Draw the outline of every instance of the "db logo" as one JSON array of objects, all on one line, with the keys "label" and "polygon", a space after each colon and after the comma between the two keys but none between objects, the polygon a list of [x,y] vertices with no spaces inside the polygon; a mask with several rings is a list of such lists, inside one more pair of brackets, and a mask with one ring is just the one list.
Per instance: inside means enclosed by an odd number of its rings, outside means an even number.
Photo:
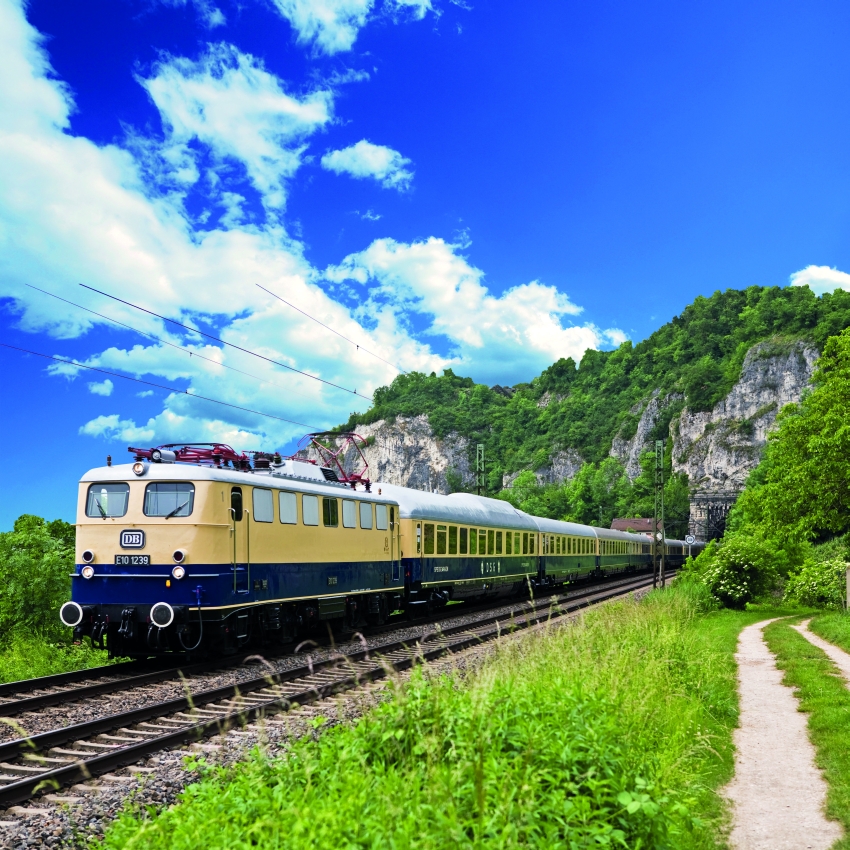
[{"label": "db logo", "polygon": [[143,530],[131,529],[133,530],[122,530],[120,534],[120,547],[126,549],[137,549],[144,548],[145,544],[145,534]]}]

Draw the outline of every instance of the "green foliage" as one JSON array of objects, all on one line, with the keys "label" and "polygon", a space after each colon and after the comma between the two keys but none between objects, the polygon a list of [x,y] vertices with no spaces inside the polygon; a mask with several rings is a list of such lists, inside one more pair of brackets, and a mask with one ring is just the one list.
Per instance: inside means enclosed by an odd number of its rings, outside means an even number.
[{"label": "green foliage", "polygon": [[105,651],[92,648],[88,643],[74,644],[62,641],[50,641],[20,632],[5,636],[0,645],[0,682],[10,682],[110,664]]},{"label": "green foliage", "polygon": [[723,816],[716,788],[730,778],[732,764],[731,732],[737,721],[733,652],[738,630],[752,615],[725,612],[701,619],[696,612],[694,587],[683,587],[588,612],[575,625],[504,642],[494,658],[473,672],[437,680],[414,675],[409,684],[396,686],[394,698],[352,727],[341,726],[297,743],[276,759],[256,751],[248,763],[211,770],[184,793],[182,803],[161,813],[124,814],[106,831],[105,848],[247,848],[293,850],[329,847],[419,850],[448,847],[471,848],[712,848]]},{"label": "green foliage", "polygon": [[[771,352],[787,351],[792,342],[803,337],[822,348],[827,338],[850,326],[850,293],[838,291],[817,297],[806,287],[751,287],[744,290],[728,290],[697,298],[685,311],[636,346],[629,341],[610,352],[587,350],[578,365],[570,358],[559,360],[530,383],[516,387],[512,397],[446,371],[443,375],[401,374],[391,385],[375,391],[373,408],[364,413],[353,413],[344,428],[355,430],[358,423],[426,414],[438,437],[453,431],[469,439],[472,453],[477,442],[485,445],[490,493],[500,489],[502,473],[537,467],[535,458],[546,457],[557,447],[576,449],[584,460],[597,464],[605,461],[615,436],[632,437],[637,424],[636,410],[657,389],[663,399],[670,394],[682,394],[690,409],[707,409],[727,394],[739,376],[745,353],[756,341],[771,340]],[[679,411],[671,404],[657,427],[657,438],[666,436],[670,418]]]},{"label": "green foliage", "polygon": [[[527,470],[520,473],[510,486],[498,493],[497,497],[508,501],[516,507],[534,515],[605,527],[609,527],[614,517],[652,517],[654,510],[654,486],[655,454],[647,451],[641,458],[641,474],[631,483],[622,465],[614,458],[609,457],[599,463],[585,463],[573,478],[559,485],[540,485],[533,471]],[[673,474],[671,457],[669,451],[665,455],[665,477],[664,494],[667,535],[680,540],[687,531],[686,522],[689,511],[689,496],[686,474]]]},{"label": "green foliage", "polygon": [[61,520],[48,522],[39,517],[25,514],[16,520],[12,531],[0,533],[0,635],[11,635],[16,632],[22,632],[52,641],[67,639],[69,632],[59,621],[58,610],[70,595],[70,574],[74,568],[75,527]]},{"label": "green foliage", "polygon": [[720,545],[713,540],[695,560],[688,564],[688,570],[706,587],[718,604],[728,608],[741,609],[748,603],[761,597],[775,587],[778,579],[773,548],[769,543],[749,533],[726,534]]},{"label": "green foliage", "polygon": [[786,600],[810,607],[842,609],[845,607],[846,583],[846,564],[843,557],[820,558],[812,557],[806,559],[799,568],[790,574],[785,585],[784,595]]}]

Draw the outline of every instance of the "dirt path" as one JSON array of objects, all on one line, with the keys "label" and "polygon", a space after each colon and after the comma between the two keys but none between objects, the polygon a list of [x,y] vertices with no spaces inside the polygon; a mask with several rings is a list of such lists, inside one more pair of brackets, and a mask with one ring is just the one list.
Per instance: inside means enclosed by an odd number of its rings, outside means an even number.
[{"label": "dirt path", "polygon": [[725,790],[733,808],[733,827],[730,844],[737,850],[826,850],[843,834],[840,825],[826,819],[823,812],[827,789],[826,783],[814,763],[815,752],[806,732],[807,716],[799,711],[792,689],[782,685],[782,674],[764,640],[761,630],[773,620],[767,620],[745,628],[740,635],[737,654],[740,703],[740,727],[735,731],[736,761],[735,777]]},{"label": "dirt path", "polygon": [[809,620],[805,620],[799,624],[791,626],[811,643],[822,650],[835,664],[839,669],[848,687],[850,688],[850,654],[830,643],[808,630]]}]

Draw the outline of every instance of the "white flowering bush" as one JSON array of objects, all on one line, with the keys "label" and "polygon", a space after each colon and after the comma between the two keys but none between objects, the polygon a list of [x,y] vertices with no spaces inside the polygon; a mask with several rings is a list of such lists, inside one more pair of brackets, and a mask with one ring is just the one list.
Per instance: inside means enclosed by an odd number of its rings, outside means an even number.
[{"label": "white flowering bush", "polygon": [[737,533],[726,537],[721,544],[706,550],[695,564],[698,570],[698,577],[719,604],[728,608],[740,608],[771,590],[776,585],[777,575],[773,551],[768,543],[750,534]]},{"label": "white flowering bush", "polygon": [[834,557],[818,560],[811,558],[806,559],[800,568],[789,575],[785,588],[784,595],[785,600],[808,606],[841,609],[845,603],[846,581],[845,573],[846,565],[842,557]]}]

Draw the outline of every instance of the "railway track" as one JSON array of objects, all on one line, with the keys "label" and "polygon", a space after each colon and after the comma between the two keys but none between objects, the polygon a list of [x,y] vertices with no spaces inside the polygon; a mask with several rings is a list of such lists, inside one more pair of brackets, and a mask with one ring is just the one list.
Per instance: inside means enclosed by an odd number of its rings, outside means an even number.
[{"label": "railway track", "polygon": [[[0,684],[0,717],[9,717],[50,707],[97,698],[178,679],[231,669],[242,664],[245,656],[237,655],[229,663],[219,660],[164,666],[155,662],[133,661],[16,682]],[[370,629],[367,633],[370,637],[406,626],[434,621],[433,617],[407,621],[393,619],[383,626]],[[452,611],[452,615],[474,613],[494,607],[490,605],[459,605],[460,611]],[[266,657],[273,658],[290,653],[297,647],[293,644],[279,647]],[[596,586],[615,587],[622,583],[623,579],[613,579]],[[562,593],[561,598],[586,592],[589,587]],[[439,612],[437,622],[449,616],[446,608]]]},{"label": "railway track", "polygon": [[651,586],[652,576],[640,576],[534,601],[474,622],[436,628],[411,646],[411,640],[392,640],[342,656],[337,655],[274,674],[268,673],[240,683],[212,689],[0,744],[0,809],[21,803],[44,791],[55,791],[63,786],[105,774],[157,752],[215,735],[297,705],[302,706],[351,689],[450,653],[456,653],[510,632],[525,629],[546,620],[562,618],[580,609]]}]

